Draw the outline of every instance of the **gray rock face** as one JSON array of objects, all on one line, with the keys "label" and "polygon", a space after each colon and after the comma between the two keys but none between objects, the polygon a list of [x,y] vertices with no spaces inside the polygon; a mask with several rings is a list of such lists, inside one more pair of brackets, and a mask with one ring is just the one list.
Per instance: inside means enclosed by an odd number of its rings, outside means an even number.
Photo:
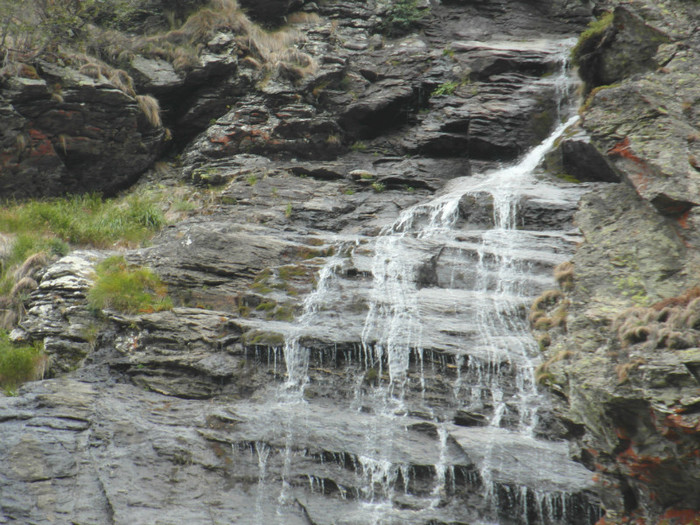
[{"label": "gray rock face", "polygon": [[[414,523],[593,524],[600,518],[599,493],[611,524],[623,514],[655,518],[697,508],[696,413],[698,372],[696,306],[681,298],[698,276],[694,174],[687,170],[695,142],[682,137],[697,127],[696,114],[681,101],[696,96],[685,57],[693,58],[691,40],[680,40],[681,19],[658,28],[671,40],[658,48],[654,60],[668,71],[645,71],[635,82],[597,91],[583,116],[588,137],[566,135],[551,162],[580,180],[624,181],[585,198],[574,220],[575,206],[581,194],[599,184],[552,183],[542,169],[517,187],[515,232],[521,242],[505,255],[494,212],[501,204],[490,191],[471,191],[452,202],[454,230],[425,233],[423,226],[442,219],[433,206],[472,173],[477,177],[536,145],[561,118],[556,78],[567,40],[591,12],[583,2],[444,2],[422,21],[423,33],[383,41],[371,33],[380,21],[373,2],[332,2],[306,6],[322,18],[309,26],[304,49],[318,61],[318,70],[303,79],[278,74],[264,81],[249,62],[225,59],[230,41],[225,33],[208,46],[218,62],[198,77],[180,77],[165,64],[138,61],[142,82],[172,100],[191,87],[191,97],[173,117],[180,138],[197,133],[182,154],[183,176],[195,184],[220,186],[203,209],[161,232],[148,247],[127,251],[127,260],[150,266],[166,281],[176,306],[172,311],[129,315],[87,311],[85,294],[101,252],[76,252],[49,268],[28,301],[28,315],[12,337],[43,341],[51,361],[48,379],[25,385],[18,396],[0,400],[0,523],[258,523],[323,524]],[[544,380],[563,400],[559,406],[546,399],[530,436],[519,431],[527,417],[527,394],[540,402],[524,359],[505,352],[524,343],[525,332],[495,337],[474,319],[523,328],[530,300],[553,285],[551,268],[567,259],[578,241],[573,281],[563,278],[568,311],[548,335]],[[399,306],[423,319],[420,344],[406,349],[397,365],[390,345],[416,334],[390,317]],[[649,333],[630,331],[655,302],[670,298],[676,311],[655,314]],[[662,124],[671,149],[668,157],[652,132]],[[578,463],[570,462],[563,436],[575,439]],[[391,264],[405,264],[395,281],[385,279]],[[28,82],[23,95],[30,101],[42,87]],[[391,377],[398,364],[406,366],[405,382]],[[592,471],[617,486],[595,486]],[[1,117],[14,130],[8,106]],[[650,14],[625,8],[641,21]],[[637,302],[645,310],[622,313]]]},{"label": "gray rock face", "polygon": [[[695,28],[700,17],[699,6],[678,2],[669,11],[653,1],[615,6],[612,25],[583,59],[583,74],[589,84],[619,82],[593,91],[582,111],[582,125],[599,157],[625,184],[585,197],[575,220],[585,238],[568,268],[558,270],[565,297],[552,308],[566,314],[565,327],[549,327],[549,335],[539,334],[550,345],[540,377],[565,399],[565,414],[579,430],[580,460],[597,470],[604,484],[612,483],[619,488],[605,493],[606,523],[621,523],[637,517],[656,523],[686,515],[689,521],[698,516],[700,485],[697,474],[697,394],[700,383],[696,373],[698,334],[694,323],[700,258],[697,231],[698,171],[696,164],[699,121],[690,100],[697,100],[697,83],[688,80],[700,64]],[[535,327],[547,326],[549,322],[535,321]]]}]

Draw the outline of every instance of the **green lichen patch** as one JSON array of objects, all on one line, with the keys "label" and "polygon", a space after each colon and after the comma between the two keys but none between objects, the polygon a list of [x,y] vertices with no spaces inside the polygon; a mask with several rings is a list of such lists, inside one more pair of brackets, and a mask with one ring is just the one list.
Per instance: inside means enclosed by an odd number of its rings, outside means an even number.
[{"label": "green lichen patch", "polygon": [[613,22],[614,16],[613,12],[608,12],[603,14],[600,18],[590,22],[586,30],[582,32],[576,44],[571,51],[571,58],[576,65],[582,55],[589,52],[597,44],[604,33]]},{"label": "green lichen patch", "polygon": [[274,347],[278,348],[284,346],[285,341],[285,337],[280,333],[258,330],[252,330],[243,334],[243,341],[245,345],[252,346],[259,346]]}]

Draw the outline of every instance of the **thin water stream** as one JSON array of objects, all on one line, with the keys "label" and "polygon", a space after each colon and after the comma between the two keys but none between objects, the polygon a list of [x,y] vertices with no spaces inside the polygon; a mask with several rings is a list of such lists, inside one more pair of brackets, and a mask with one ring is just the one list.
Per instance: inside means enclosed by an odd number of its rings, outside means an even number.
[{"label": "thin water stream", "polygon": [[[534,370],[538,362],[537,347],[529,332],[524,313],[534,296],[554,284],[546,271],[567,258],[572,248],[568,231],[538,231],[523,228],[520,211],[529,201],[565,203],[573,209],[582,191],[549,181],[536,171],[545,154],[577,117],[570,115],[573,85],[565,64],[570,42],[555,42],[562,65],[561,73],[552,80],[560,97],[561,122],[548,137],[513,166],[452,180],[435,198],[406,210],[375,238],[341,244],[319,273],[316,290],[305,299],[303,313],[283,345],[287,380],[264,410],[251,406],[251,421],[245,435],[259,436],[249,454],[258,467],[257,524],[288,523],[290,508],[299,505],[312,523],[362,524],[439,523],[467,519],[490,523],[589,523],[597,516],[581,494],[589,487],[587,471],[569,462],[565,443],[546,442],[535,437],[540,407],[548,403],[535,384]],[[345,385],[344,412],[304,395],[311,380],[310,364],[318,350],[304,342],[309,335],[341,321],[327,311],[341,308],[349,293],[364,298],[367,314],[355,317],[361,326],[349,326],[340,346],[319,357],[339,364],[338,383]],[[372,277],[352,289],[344,272],[349,264],[361,267],[368,251],[372,254],[363,271]],[[470,222],[468,206],[492,210],[486,224]],[[479,424],[460,424],[457,413],[464,413]],[[276,487],[271,473],[276,467],[281,474]]]}]

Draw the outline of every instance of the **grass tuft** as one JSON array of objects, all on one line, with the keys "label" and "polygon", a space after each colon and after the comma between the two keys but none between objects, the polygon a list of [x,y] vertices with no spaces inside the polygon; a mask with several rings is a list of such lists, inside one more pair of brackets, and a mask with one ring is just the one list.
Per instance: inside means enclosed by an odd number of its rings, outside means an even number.
[{"label": "grass tuft", "polygon": [[32,346],[23,345],[16,345],[10,341],[7,331],[0,330],[0,386],[9,394],[13,393],[18,386],[25,382],[43,377],[48,359],[41,344],[37,344]]},{"label": "grass tuft", "polygon": [[136,95],[136,99],[139,107],[152,127],[157,128],[162,126],[162,122],[160,114],[160,107],[157,99],[149,95]]},{"label": "grass tuft", "polygon": [[128,264],[123,256],[114,256],[106,259],[96,266],[96,281],[88,293],[88,303],[93,310],[98,311],[105,309],[111,309],[128,314],[145,313],[172,309],[173,305],[171,300],[167,295],[167,287],[157,275],[149,269]]}]

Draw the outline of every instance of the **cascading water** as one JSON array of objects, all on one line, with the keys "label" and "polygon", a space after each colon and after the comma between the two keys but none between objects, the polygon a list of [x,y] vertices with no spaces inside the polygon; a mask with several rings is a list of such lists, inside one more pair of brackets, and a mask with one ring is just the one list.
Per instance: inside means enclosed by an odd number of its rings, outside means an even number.
[{"label": "cascading water", "polygon": [[[520,212],[531,201],[563,203],[573,208],[582,191],[540,180],[535,171],[547,151],[576,117],[567,118],[561,103],[562,122],[548,138],[512,166],[451,181],[440,194],[405,211],[375,238],[358,238],[341,244],[319,273],[316,290],[304,301],[304,311],[283,345],[287,381],[264,411],[251,405],[246,435],[257,436],[247,460],[252,470],[258,469],[257,523],[292,523],[289,508],[298,505],[313,523],[364,524],[439,523],[466,519],[492,523],[590,523],[596,516],[582,498],[569,492],[587,487],[587,471],[568,463],[566,445],[538,440],[533,435],[538,422],[538,407],[547,401],[539,394],[533,377],[538,353],[523,314],[536,295],[553,284],[544,270],[566,259],[572,247],[567,231],[539,231],[528,229]],[[342,414],[304,396],[311,381],[310,363],[334,362],[340,372],[322,369],[347,385],[346,411]],[[363,296],[367,314],[351,316],[332,348],[313,346],[314,335],[341,323],[340,316],[328,314],[349,301],[348,294]],[[564,69],[569,42],[557,44],[563,68],[553,81],[562,101],[570,96],[571,82]],[[365,288],[347,285],[345,272],[350,265],[354,274],[366,275]],[[457,425],[459,412],[472,423]],[[440,407],[432,406],[436,396],[443,400]],[[280,472],[277,487],[271,472]],[[564,466],[551,468],[552,460]],[[274,515],[264,507],[275,507]]]}]

